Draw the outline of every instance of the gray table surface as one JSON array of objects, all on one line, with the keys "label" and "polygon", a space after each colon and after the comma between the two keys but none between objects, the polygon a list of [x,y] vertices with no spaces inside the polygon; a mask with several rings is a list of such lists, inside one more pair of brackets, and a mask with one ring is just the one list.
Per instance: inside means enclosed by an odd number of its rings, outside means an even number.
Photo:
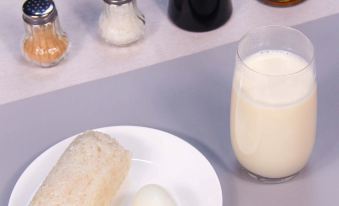
[{"label": "gray table surface", "polygon": [[298,26],[297,27],[306,33],[315,44],[318,70],[319,94],[318,138],[310,163],[294,180],[283,184],[271,185],[261,184],[251,180],[240,168],[231,150],[229,131],[229,102],[236,44],[230,44],[196,54],[124,74],[76,86],[1,106],[0,114],[0,205],[7,205],[11,191],[17,179],[30,162],[46,149],[61,140],[84,130],[113,125],[138,125],[161,129],[183,138],[199,149],[210,161],[216,170],[223,188],[224,206],[247,206],[251,205],[266,206],[335,206],[339,205],[339,81],[339,14]]}]

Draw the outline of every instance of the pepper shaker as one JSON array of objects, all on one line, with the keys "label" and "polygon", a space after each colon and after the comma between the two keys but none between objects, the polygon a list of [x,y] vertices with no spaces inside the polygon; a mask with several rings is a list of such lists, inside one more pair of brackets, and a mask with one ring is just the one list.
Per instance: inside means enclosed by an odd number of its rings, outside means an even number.
[{"label": "pepper shaker", "polygon": [[60,26],[58,18],[58,13],[54,3],[52,0],[27,0],[23,5],[23,18],[25,26],[26,35],[25,35],[22,48],[23,48],[23,53],[27,60],[36,64],[43,67],[50,67],[60,62],[64,57],[68,50],[69,46],[69,41],[66,34],[63,31]]},{"label": "pepper shaker", "polygon": [[118,46],[123,46],[128,45],[137,41],[144,36],[145,28],[145,18],[137,6],[136,0],[104,0],[104,9],[100,17],[99,22],[99,31],[101,36],[107,43]]}]

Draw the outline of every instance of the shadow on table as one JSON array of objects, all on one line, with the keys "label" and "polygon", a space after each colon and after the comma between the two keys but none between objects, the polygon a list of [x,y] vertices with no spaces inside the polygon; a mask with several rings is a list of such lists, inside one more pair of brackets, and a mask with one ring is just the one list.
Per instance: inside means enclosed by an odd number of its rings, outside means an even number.
[{"label": "shadow on table", "polygon": [[[91,38],[95,40],[100,41],[100,39],[98,31],[98,22],[99,18],[102,8],[101,9],[102,2],[86,1],[84,1],[80,4],[76,2],[72,4],[73,8],[72,9],[77,19],[78,20],[74,23],[80,22],[81,25],[74,25],[73,31],[70,35],[72,38],[72,52],[75,53],[83,49],[84,45],[84,37],[88,35],[90,35]],[[83,32],[79,32],[82,30],[76,28],[82,26],[83,28]]]},{"label": "shadow on table", "polygon": [[310,163],[312,167],[312,170],[304,175],[310,175],[318,170],[322,170],[329,167],[336,162],[339,155],[339,141],[338,134],[334,131],[338,131],[339,125],[338,116],[339,118],[339,104],[337,96],[339,89],[337,85],[338,80],[338,76],[334,74],[330,75],[320,76],[318,82],[318,117],[317,134],[315,147],[312,156]]},{"label": "shadow on table", "polygon": [[6,188],[3,189],[5,190],[1,193],[4,197],[8,197],[6,204],[4,202],[0,202],[0,205],[8,205],[9,201],[9,199],[14,188],[16,184],[20,177],[27,168],[31,163],[39,154],[35,155],[33,156],[35,157],[29,158],[29,160],[24,162],[26,163],[17,168],[15,174],[12,174],[10,179],[4,180],[6,181],[5,186],[6,184]]},{"label": "shadow on table", "polygon": [[[214,168],[218,176],[220,183],[222,187],[223,197],[223,205],[227,206],[228,205],[233,205],[233,206],[237,205],[236,195],[234,195],[235,190],[234,189],[234,178],[239,175],[234,175],[234,171],[230,168],[229,164],[233,164],[228,162],[227,162],[229,158],[223,158],[219,155],[217,153],[214,149],[201,142],[195,138],[189,137],[188,137],[184,134],[180,134],[180,132],[173,131],[169,131],[172,133],[178,135],[178,136],[183,138],[201,152],[210,162]],[[226,153],[225,151],[225,155],[226,157]]]},{"label": "shadow on table", "polygon": [[[18,62],[22,63],[26,62],[22,54],[22,48],[21,50],[22,45],[22,41],[24,37],[24,27],[23,20],[19,19],[20,23],[14,23],[11,21],[7,21],[3,22],[3,28],[5,28],[0,31],[0,36],[1,36],[0,40],[2,41],[4,46],[6,47],[4,52],[11,53],[11,54]],[[5,19],[18,19],[11,15],[14,13],[7,13]]]},{"label": "shadow on table", "polygon": [[168,1],[170,0],[154,0],[155,4],[159,7],[160,10],[167,14],[168,8]]}]

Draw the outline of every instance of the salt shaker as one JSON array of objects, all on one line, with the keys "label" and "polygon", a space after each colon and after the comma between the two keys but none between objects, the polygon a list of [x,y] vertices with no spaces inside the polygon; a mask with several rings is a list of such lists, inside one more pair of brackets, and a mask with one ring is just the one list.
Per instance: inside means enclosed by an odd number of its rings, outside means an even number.
[{"label": "salt shaker", "polygon": [[137,41],[144,36],[145,28],[145,17],[138,8],[135,0],[104,0],[105,5],[102,13],[99,20],[99,31],[101,36],[107,43],[118,46],[123,46],[128,45]]},{"label": "salt shaker", "polygon": [[26,34],[24,38],[23,45],[23,53],[27,60],[36,64],[43,67],[50,67],[60,62],[64,57],[68,50],[69,46],[69,41],[66,34],[63,31],[60,26],[58,18],[58,13],[54,3],[52,0],[27,0],[23,5],[23,19],[25,24],[25,28]]}]

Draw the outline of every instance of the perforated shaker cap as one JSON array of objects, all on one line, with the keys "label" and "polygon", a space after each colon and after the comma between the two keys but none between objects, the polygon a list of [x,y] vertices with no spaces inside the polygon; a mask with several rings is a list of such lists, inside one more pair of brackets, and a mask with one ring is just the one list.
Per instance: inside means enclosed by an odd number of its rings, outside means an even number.
[{"label": "perforated shaker cap", "polygon": [[121,5],[132,2],[134,0],[104,0],[104,2],[106,2],[108,4]]},{"label": "perforated shaker cap", "polygon": [[54,21],[57,16],[57,11],[54,2],[51,0],[26,0],[22,7],[23,13],[23,20],[29,24],[36,25],[46,24],[46,23]]}]

